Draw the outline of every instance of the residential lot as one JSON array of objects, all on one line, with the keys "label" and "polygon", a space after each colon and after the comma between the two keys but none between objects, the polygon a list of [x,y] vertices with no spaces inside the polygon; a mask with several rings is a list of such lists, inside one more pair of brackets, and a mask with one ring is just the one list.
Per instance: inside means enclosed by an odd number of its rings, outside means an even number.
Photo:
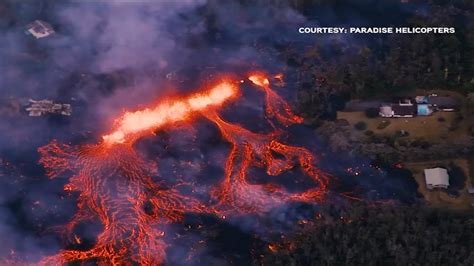
[{"label": "residential lot", "polygon": [[[470,170],[469,160],[460,158],[459,159],[447,160],[437,160],[418,162],[407,162],[403,164],[405,168],[409,169],[411,171],[419,186],[418,190],[424,197],[427,202],[434,207],[445,207],[459,209],[465,209],[472,208],[472,204],[474,204],[474,195],[468,193],[467,189],[471,184],[472,176],[473,174]],[[445,189],[438,189],[428,190],[426,186],[424,174],[424,169],[431,168],[441,165],[448,165],[453,163],[462,169],[467,178],[466,177],[464,188],[459,190],[459,196],[455,197],[449,195]]]},{"label": "residential lot", "polygon": [[[391,136],[397,132],[403,130],[408,132],[410,138],[424,138],[429,141],[446,141],[455,140],[467,135],[468,128],[466,123],[459,123],[458,127],[453,127],[454,122],[461,113],[455,112],[438,112],[434,113],[430,116],[420,116],[409,118],[386,118],[380,117],[372,118],[368,118],[364,112],[338,112],[338,119],[346,119],[353,128],[358,122],[363,122],[367,125],[365,130],[360,130],[361,136],[365,131],[369,130],[376,134]],[[386,123],[389,125],[384,128],[380,129],[382,123]]]},{"label": "residential lot", "polygon": [[[364,110],[368,108],[377,109],[384,100],[361,101],[357,100],[350,101],[345,110],[338,112],[337,118],[346,120],[352,127],[355,135],[363,138],[367,130],[377,135],[387,136],[391,137],[398,132],[403,131],[408,133],[408,138],[422,138],[427,141],[431,142],[452,141],[458,140],[469,136],[469,128],[471,124],[469,112],[466,108],[466,100],[464,96],[456,92],[441,90],[417,90],[408,95],[401,95],[412,99],[418,95],[426,95],[430,94],[453,99],[459,103],[460,110],[456,112],[435,112],[427,116],[404,117],[394,118],[380,117],[368,118]],[[356,124],[365,123],[365,129],[356,129]]]}]

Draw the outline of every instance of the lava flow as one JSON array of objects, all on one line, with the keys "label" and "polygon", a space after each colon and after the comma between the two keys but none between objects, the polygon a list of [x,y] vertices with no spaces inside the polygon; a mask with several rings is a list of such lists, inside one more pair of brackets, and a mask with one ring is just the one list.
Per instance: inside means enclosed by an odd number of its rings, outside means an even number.
[{"label": "lava flow", "polygon": [[137,139],[145,135],[149,134],[151,130],[157,130],[171,123],[176,122],[184,121],[190,118],[197,111],[221,106],[227,101],[237,96],[237,88],[233,83],[225,81],[206,92],[197,93],[186,98],[181,99],[169,100],[162,102],[153,108],[132,112],[127,112],[115,123],[118,125],[115,131],[109,135],[103,136],[104,141],[109,144],[120,143],[126,142],[127,140],[132,142]]},{"label": "lava flow", "polygon": [[[278,131],[267,134],[254,133],[238,125],[224,121],[215,110],[205,110],[203,113],[205,117],[215,123],[220,130],[223,137],[233,145],[225,165],[225,178],[221,185],[213,191],[214,198],[218,200],[220,209],[240,213],[257,213],[267,211],[289,200],[308,201],[320,200],[326,188],[326,177],[314,165],[316,159],[306,148],[289,146],[277,141]],[[290,194],[274,184],[259,185],[247,183],[247,172],[251,166],[265,167],[268,175],[276,176],[294,167],[296,161],[302,170],[318,184],[317,188],[298,194]],[[270,81],[262,74],[254,74],[249,76],[249,80],[264,90],[265,94],[265,108],[270,124],[275,127],[270,118],[275,118],[285,126],[303,122],[302,118],[294,114],[288,104],[270,88]],[[284,159],[276,158],[273,153],[281,154]]]},{"label": "lava flow", "polygon": [[[219,207],[225,211],[229,211],[229,206],[231,212],[244,213],[258,213],[267,211],[289,200],[310,201],[314,201],[321,198],[326,187],[326,181],[324,175],[317,170],[313,165],[315,158],[309,151],[303,148],[290,146],[281,143],[275,140],[277,133],[263,134],[254,133],[237,125],[226,122],[215,111],[207,111],[204,115],[218,126],[224,138],[232,144],[232,148],[225,165],[225,177],[220,187],[213,191],[213,196],[220,202]],[[251,166],[266,167],[266,171],[268,175],[276,176],[287,170],[292,169],[295,165],[296,160],[304,172],[320,185],[316,188],[300,194],[290,194],[276,185],[271,184],[263,185],[249,184],[247,181],[247,172]],[[285,159],[275,158],[272,153],[277,153],[283,156]]]},{"label": "lava flow", "polygon": [[[166,224],[182,221],[184,214],[189,212],[232,215],[251,213],[261,213],[290,201],[301,201],[314,202],[323,198],[326,188],[326,178],[314,165],[317,159],[305,148],[286,145],[277,139],[282,134],[273,123],[273,117],[285,127],[295,123],[301,123],[302,119],[294,114],[288,104],[270,88],[270,81],[262,74],[255,74],[248,78],[265,93],[267,118],[275,129],[270,133],[254,133],[238,125],[227,122],[217,113],[230,100],[236,100],[240,95],[236,82],[224,81],[210,89],[184,97],[162,101],[154,107],[134,112],[127,112],[117,120],[114,128],[111,133],[103,136],[103,142],[96,145],[72,146],[61,144],[55,141],[39,149],[41,156],[40,162],[45,168],[51,178],[72,174],[64,190],[78,192],[78,211],[70,222],[63,227],[63,231],[66,236],[71,236],[75,227],[82,222],[90,220],[99,220],[103,227],[92,248],[88,250],[62,250],[57,254],[43,258],[38,265],[61,265],[77,261],[94,261],[101,265],[159,265],[165,262],[167,244],[164,238]],[[223,181],[211,191],[212,202],[202,202],[189,196],[182,195],[177,189],[160,187],[150,176],[148,164],[134,151],[133,144],[140,138],[159,130],[169,129],[176,123],[191,123],[193,117],[199,114],[213,122],[220,131],[223,137],[232,147],[224,167],[225,173]],[[265,167],[268,175],[276,176],[298,165],[302,172],[314,180],[315,188],[301,193],[290,193],[283,188],[272,184],[262,185],[248,182],[247,173],[250,167]],[[279,159],[273,154],[280,154]]]},{"label": "lava flow", "polygon": [[[78,211],[69,224],[64,227],[64,233],[72,236],[72,231],[77,224],[81,222],[98,218],[103,225],[103,232],[97,236],[96,245],[88,251],[70,250],[65,250],[56,255],[47,257],[40,261],[39,265],[62,265],[68,262],[95,259],[102,265],[130,265],[135,262],[145,265],[157,265],[163,263],[164,251],[166,247],[165,242],[161,240],[164,234],[162,228],[163,224],[179,221],[183,216],[185,212],[206,212],[205,206],[197,201],[183,196],[173,189],[163,189],[156,185],[146,171],[146,164],[141,160],[130,145],[120,144],[104,148],[104,145],[90,145],[77,148],[53,142],[39,149],[42,157],[40,162],[50,171],[50,177],[60,176],[66,170],[71,170],[75,173],[70,179],[64,190],[79,192],[78,205]],[[145,211],[145,206],[150,206],[149,211]]]},{"label": "lava flow", "polygon": [[268,78],[264,74],[258,73],[254,74],[250,75],[248,79],[253,83],[259,87],[262,88],[265,93],[265,111],[269,117],[274,117],[281,123],[285,126],[289,126],[296,123],[302,123],[304,119],[294,114],[289,105],[285,100],[270,88],[270,83]]}]

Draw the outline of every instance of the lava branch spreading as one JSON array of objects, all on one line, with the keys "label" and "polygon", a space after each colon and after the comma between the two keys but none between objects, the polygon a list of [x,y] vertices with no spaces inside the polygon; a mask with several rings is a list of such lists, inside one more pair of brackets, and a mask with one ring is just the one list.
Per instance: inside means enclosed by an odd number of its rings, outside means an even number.
[{"label": "lava branch spreading", "polygon": [[[227,101],[237,98],[240,94],[235,82],[224,81],[210,89],[184,97],[162,101],[154,107],[134,112],[127,112],[117,120],[113,131],[103,137],[103,142],[96,145],[72,146],[61,144],[55,141],[39,149],[41,156],[40,162],[48,172],[50,178],[71,175],[64,189],[78,193],[78,211],[70,222],[63,227],[63,233],[67,236],[72,235],[75,227],[82,222],[90,220],[99,220],[103,228],[92,248],[88,250],[64,250],[55,255],[43,258],[38,264],[42,265],[61,265],[75,261],[87,261],[93,259],[101,265],[158,265],[164,263],[166,244],[164,240],[165,225],[181,221],[186,213],[236,214],[261,213],[289,201],[301,201],[314,202],[322,198],[326,190],[327,177],[314,166],[316,158],[305,148],[286,145],[277,140],[281,132],[272,124],[275,130],[271,133],[264,134],[252,132],[240,126],[223,120],[218,113]],[[226,162],[224,180],[210,194],[217,204],[203,203],[172,188],[165,189],[156,184],[149,174],[147,162],[143,161],[134,150],[133,145],[136,140],[159,129],[166,129],[179,122],[191,122],[191,118],[199,114],[203,115],[217,126],[225,140],[231,143],[232,148]],[[290,193],[275,184],[260,185],[249,183],[247,176],[250,167],[258,167],[265,168],[268,175],[276,176],[297,166],[318,185],[314,188],[302,193]],[[265,93],[265,108],[268,119],[275,118],[285,127],[303,120],[293,113],[287,102],[271,89],[269,80],[263,74],[256,74],[248,78]],[[281,158],[274,157],[274,153],[280,154]]]},{"label": "lava branch spreading", "polygon": [[[39,265],[61,265],[68,262],[95,259],[105,265],[130,265],[134,262],[143,265],[158,265],[163,263],[164,251],[167,246],[163,239],[164,233],[162,226],[169,223],[180,221],[186,212],[207,212],[207,207],[196,200],[181,195],[177,190],[161,188],[155,184],[146,171],[146,165],[138,156],[130,145],[119,144],[109,147],[102,145],[92,145],[76,148],[54,142],[38,149],[42,156],[41,163],[50,171],[52,179],[62,172],[55,169],[62,169],[65,165],[75,173],[65,187],[66,190],[79,192],[78,205],[79,210],[68,225],[64,227],[65,233],[71,235],[75,226],[82,221],[91,219],[98,218],[103,225],[103,232],[98,235],[96,243],[92,249],[86,251],[74,250],[65,250],[54,256],[46,257],[40,261]],[[151,207],[147,212],[145,206]]]},{"label": "lava branch spreading", "polygon": [[[265,111],[268,117],[271,118],[275,117],[281,124],[287,127],[293,124],[298,124],[303,122],[305,120],[303,118],[294,114],[289,104],[280,96],[274,91],[270,87],[270,81],[264,74],[256,73],[249,76],[248,79],[254,84],[261,88],[265,93]],[[269,121],[274,127],[276,127]]]},{"label": "lava branch spreading", "polygon": [[[206,110],[202,112],[205,117],[215,123],[226,140],[233,146],[225,164],[225,175],[224,180],[220,186],[212,192],[212,196],[219,202],[219,209],[224,212],[251,213],[261,213],[290,200],[313,202],[322,198],[326,190],[327,177],[314,166],[316,159],[312,153],[304,148],[285,145],[276,140],[279,134],[278,130],[268,134],[260,134],[252,132],[238,125],[224,121],[215,110]],[[310,177],[319,186],[302,193],[291,194],[274,184],[258,185],[247,182],[247,172],[251,166],[265,167],[268,175],[276,176],[295,167],[297,162],[304,173]],[[262,88],[265,94],[265,109],[269,123],[276,128],[270,119],[275,118],[283,125],[287,127],[293,124],[302,123],[303,119],[293,113],[288,103],[270,88],[270,81],[266,76],[260,73],[249,75],[248,79],[254,84]],[[273,153],[281,154],[285,159],[274,158]]]},{"label": "lava branch spreading", "polygon": [[[219,201],[220,209],[225,212],[230,210],[239,213],[261,213],[291,200],[314,202],[322,197],[326,188],[327,178],[314,165],[316,159],[306,148],[285,145],[276,140],[277,132],[266,134],[254,133],[238,125],[226,122],[214,111],[205,111],[204,116],[215,123],[220,130],[222,135],[233,146],[225,164],[225,177],[221,185],[213,191],[212,196]],[[265,167],[268,175],[276,176],[294,167],[296,161],[304,172],[318,184],[317,188],[298,194],[291,194],[274,184],[258,185],[247,182],[247,172],[251,166]],[[275,157],[272,153],[277,153],[283,156],[283,160]]]}]

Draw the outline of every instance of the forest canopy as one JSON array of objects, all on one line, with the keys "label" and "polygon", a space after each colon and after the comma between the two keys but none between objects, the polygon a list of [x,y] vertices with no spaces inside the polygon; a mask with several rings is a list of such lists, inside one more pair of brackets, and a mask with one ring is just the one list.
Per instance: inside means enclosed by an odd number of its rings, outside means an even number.
[{"label": "forest canopy", "polygon": [[293,239],[295,249],[280,249],[276,252],[269,251],[263,256],[265,265],[472,265],[474,261],[474,216],[466,214],[437,209],[429,209],[422,205],[408,206],[401,206],[383,205],[374,207],[361,204],[344,211],[332,211],[327,219],[305,228]]}]

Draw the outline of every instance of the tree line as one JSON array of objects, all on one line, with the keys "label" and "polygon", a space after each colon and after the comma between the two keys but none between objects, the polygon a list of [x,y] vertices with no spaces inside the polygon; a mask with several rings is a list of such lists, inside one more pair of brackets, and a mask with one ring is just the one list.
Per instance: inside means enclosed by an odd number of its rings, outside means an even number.
[{"label": "tree line", "polygon": [[430,209],[423,206],[399,206],[387,204],[372,206],[365,204],[358,204],[344,210],[340,208],[332,207],[319,221],[302,229],[295,237],[286,243],[281,243],[278,249],[274,250],[269,249],[263,254],[261,264],[266,265],[434,265],[472,265],[474,261],[474,216],[468,214],[438,209]]},{"label": "tree line", "polygon": [[[364,35],[343,35],[342,39],[316,40],[314,45],[305,47],[304,52],[291,44],[286,47],[282,57],[290,68],[294,68],[297,73],[299,85],[297,104],[302,114],[309,118],[334,118],[335,111],[342,106],[339,101],[353,99],[368,99],[376,97],[386,97],[405,94],[416,89],[445,89],[458,91],[466,95],[474,90],[474,1],[443,1],[439,0],[415,1],[405,4],[398,1],[377,1],[373,0],[359,1],[346,1],[343,6],[340,1],[302,1],[294,1],[294,6],[302,12],[306,9],[315,10],[329,6],[338,14],[335,6],[350,7],[363,13],[363,9],[368,8],[375,13],[398,13],[403,19],[392,25],[390,20],[386,21],[387,26],[422,27],[455,27],[455,34],[416,34]],[[378,16],[372,18],[368,15],[368,24],[377,23]],[[396,10],[389,9],[396,6]]]}]

